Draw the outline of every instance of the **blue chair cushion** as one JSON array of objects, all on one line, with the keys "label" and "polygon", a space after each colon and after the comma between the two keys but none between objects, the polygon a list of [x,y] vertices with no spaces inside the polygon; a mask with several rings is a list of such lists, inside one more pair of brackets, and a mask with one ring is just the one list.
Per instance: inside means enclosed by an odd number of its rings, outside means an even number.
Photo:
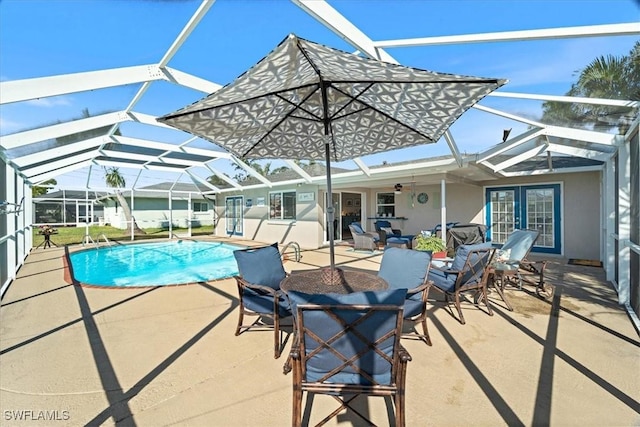
[{"label": "blue chair cushion", "polygon": [[376,231],[380,232],[384,228],[387,236],[401,237],[402,236],[398,233],[393,232],[393,228],[389,220],[379,220],[374,222],[374,225],[376,229]]},{"label": "blue chair cushion", "polygon": [[[358,305],[356,304],[402,306],[406,297],[406,289],[395,289],[395,290],[375,292],[358,292],[347,294],[308,294],[292,291],[288,293],[293,309],[297,313],[297,306],[305,304],[334,305]],[[391,312],[378,312],[357,325],[356,330],[372,343],[396,327],[396,316]],[[307,361],[305,381],[316,382],[343,363],[329,350],[323,349]],[[321,311],[306,311],[304,315],[305,328],[311,330],[323,340],[329,339],[345,328]],[[378,384],[391,384],[391,365],[375,352],[370,351],[356,363],[364,370],[369,373]],[[348,332],[340,338],[332,342],[331,347],[349,359],[366,348],[366,344]],[[358,384],[371,385],[370,381],[359,374],[351,366],[346,366],[324,381],[330,383]],[[362,312],[336,309],[333,311],[350,323],[361,316]],[[391,356],[395,345],[395,339],[388,338],[380,348],[384,354]],[[305,349],[308,355],[318,348],[318,343],[305,334]]]},{"label": "blue chair cushion", "polygon": [[[424,304],[421,300],[407,299],[405,301],[403,318],[408,319],[412,318],[422,313]],[[421,294],[415,294],[419,296]]]},{"label": "blue chair cushion", "polygon": [[350,224],[358,234],[360,234],[364,233],[364,232],[360,224],[356,222],[353,222]]},{"label": "blue chair cushion", "polygon": [[440,289],[447,292],[453,292],[455,289],[455,282],[457,277],[457,273],[448,273],[442,270],[434,268],[430,270],[428,276],[428,280],[433,281],[434,285]]},{"label": "blue chair cushion", "polygon": [[237,262],[239,273],[242,278],[250,283],[270,287],[276,290],[280,289],[280,283],[286,276],[282,263],[281,257],[277,247],[277,242],[273,245],[254,249],[233,251]]},{"label": "blue chair cushion", "polygon": [[385,240],[387,244],[391,243],[398,244],[405,244],[408,248],[411,244],[411,239],[400,237],[389,237]]},{"label": "blue chair cushion", "polygon": [[[273,303],[273,296],[271,295],[260,294],[248,288],[245,288],[243,294],[243,303],[246,308],[256,313],[273,314],[274,310]],[[286,317],[291,315],[290,304],[283,295],[280,295],[278,301],[278,308],[277,308],[279,317]]]},{"label": "blue chair cushion", "polygon": [[383,227],[392,228],[390,221],[386,220],[379,220],[374,223],[376,230],[381,231],[379,230]]},{"label": "blue chair cushion", "polygon": [[470,252],[474,250],[491,249],[492,245],[489,241],[488,242],[470,245],[460,245],[456,250],[455,256],[453,261],[451,264],[450,269],[459,271],[463,269],[466,261]]},{"label": "blue chair cushion", "polygon": [[378,275],[380,277],[386,281],[391,289],[413,289],[423,284],[428,271],[431,260],[431,254],[428,252],[409,250],[391,247],[386,249],[383,255]]}]

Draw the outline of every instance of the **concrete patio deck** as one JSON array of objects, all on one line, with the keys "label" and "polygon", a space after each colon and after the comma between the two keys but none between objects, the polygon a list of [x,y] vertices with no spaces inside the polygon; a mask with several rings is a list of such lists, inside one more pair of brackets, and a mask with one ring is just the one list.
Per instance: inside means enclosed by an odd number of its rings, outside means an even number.
[{"label": "concrete patio deck", "polygon": [[[237,292],[234,279],[174,287],[134,289],[104,289],[75,286],[65,281],[64,248],[33,250],[3,299],[0,314],[0,425],[80,425],[288,426],[291,420],[292,376],[281,373],[291,341],[279,359],[273,359],[271,332],[250,332],[234,337],[237,316]],[[429,321],[432,348],[419,341],[402,340],[413,359],[408,366],[406,409],[408,426],[510,425],[593,426],[640,426],[640,339],[625,311],[617,305],[615,291],[606,283],[602,268],[568,265],[564,259],[551,260],[546,280],[557,288],[551,301],[539,300],[528,288],[506,290],[516,310],[509,312],[494,291],[491,295],[494,311],[492,318],[471,304],[463,304],[467,325],[461,325],[440,300],[432,302]],[[336,263],[376,271],[381,257],[337,246]],[[328,264],[328,249],[304,251],[301,262],[286,262],[286,270],[314,268]],[[388,424],[384,398],[363,399],[360,407],[382,425]],[[315,398],[310,421],[335,409],[335,401]],[[362,425],[348,412],[327,425]]]}]

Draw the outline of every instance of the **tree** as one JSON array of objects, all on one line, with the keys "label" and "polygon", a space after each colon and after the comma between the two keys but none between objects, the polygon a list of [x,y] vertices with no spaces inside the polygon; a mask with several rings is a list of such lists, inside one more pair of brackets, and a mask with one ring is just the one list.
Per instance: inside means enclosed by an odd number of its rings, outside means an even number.
[{"label": "tree", "polygon": [[[612,55],[604,56],[595,59],[578,73],[578,78],[566,95],[571,96],[640,101],[640,42],[636,42],[628,56],[617,57]],[[637,109],[626,107],[607,106],[587,104],[576,104],[562,103],[549,101],[543,104],[543,113],[542,122],[558,125],[576,125],[587,128],[591,127],[597,130],[608,130],[617,127],[620,132],[624,133],[637,113]]]},{"label": "tree", "polygon": [[[250,159],[244,159],[243,161],[249,166],[255,170],[261,175],[265,177],[279,173],[288,170],[289,168],[285,166],[280,167],[272,170],[271,168],[272,162],[266,162],[263,166],[258,160]],[[236,181],[241,182],[249,178],[249,175],[240,165],[234,164],[234,168],[239,172],[233,177]]]},{"label": "tree", "polygon": [[128,224],[129,232],[133,229],[134,233],[139,234],[146,234],[138,226],[135,219],[132,215],[131,210],[126,199],[122,194],[120,189],[125,187],[126,183],[125,179],[121,174],[118,167],[112,167],[110,168],[105,168],[105,182],[107,186],[115,189],[115,196],[122,209]]},{"label": "tree", "polygon": [[31,189],[33,198],[43,195],[47,193],[49,189],[50,188],[46,186],[56,185],[57,181],[54,179],[50,179],[43,182],[42,183],[43,186],[33,186]]},{"label": "tree", "polygon": [[228,185],[226,181],[218,176],[219,175],[211,175],[205,180],[211,184],[217,187],[224,186]]}]

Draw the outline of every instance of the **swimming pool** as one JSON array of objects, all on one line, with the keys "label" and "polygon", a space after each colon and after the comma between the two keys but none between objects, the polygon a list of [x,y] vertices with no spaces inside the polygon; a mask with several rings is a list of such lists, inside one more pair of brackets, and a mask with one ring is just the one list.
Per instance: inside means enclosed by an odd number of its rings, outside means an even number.
[{"label": "swimming pool", "polygon": [[232,252],[243,247],[228,244],[182,240],[177,241],[104,246],[98,248],[76,252],[69,255],[74,279],[83,284],[110,287],[130,287],[175,285],[226,278],[238,274],[237,265]]}]

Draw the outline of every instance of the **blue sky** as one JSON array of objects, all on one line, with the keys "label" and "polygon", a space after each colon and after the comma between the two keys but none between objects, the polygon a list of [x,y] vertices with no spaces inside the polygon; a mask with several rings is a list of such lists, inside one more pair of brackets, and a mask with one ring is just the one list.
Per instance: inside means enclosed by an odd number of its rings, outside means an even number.
[{"label": "blue sky", "polygon": [[[108,0],[0,0],[0,79],[4,81],[157,63],[201,3],[196,1]],[[640,21],[640,5],[635,0],[567,0],[422,1],[342,0],[329,3],[373,40],[604,24]],[[289,33],[347,51],[354,49],[291,2],[283,0],[218,0],[168,66],[220,84],[228,83],[268,53]],[[430,47],[393,48],[386,51],[404,65],[443,72],[510,79],[502,91],[564,95],[575,78],[575,72],[600,55],[627,55],[638,37],[611,37]],[[86,107],[93,114],[126,108],[139,86],[133,85],[0,106],[0,134],[5,134],[79,117]],[[454,124],[452,132],[462,152],[476,152],[500,142],[503,128],[525,126],[480,112],[470,111]],[[159,81],[133,110],[162,116],[206,95]],[[540,118],[540,102],[487,97],[481,104],[531,118]],[[367,164],[449,154],[443,142],[387,155],[368,156]],[[188,138],[187,134],[133,124],[122,126],[125,135],[168,142],[182,142]],[[82,172],[73,172],[61,181],[81,179]],[[164,179],[149,177],[149,184]]]}]

